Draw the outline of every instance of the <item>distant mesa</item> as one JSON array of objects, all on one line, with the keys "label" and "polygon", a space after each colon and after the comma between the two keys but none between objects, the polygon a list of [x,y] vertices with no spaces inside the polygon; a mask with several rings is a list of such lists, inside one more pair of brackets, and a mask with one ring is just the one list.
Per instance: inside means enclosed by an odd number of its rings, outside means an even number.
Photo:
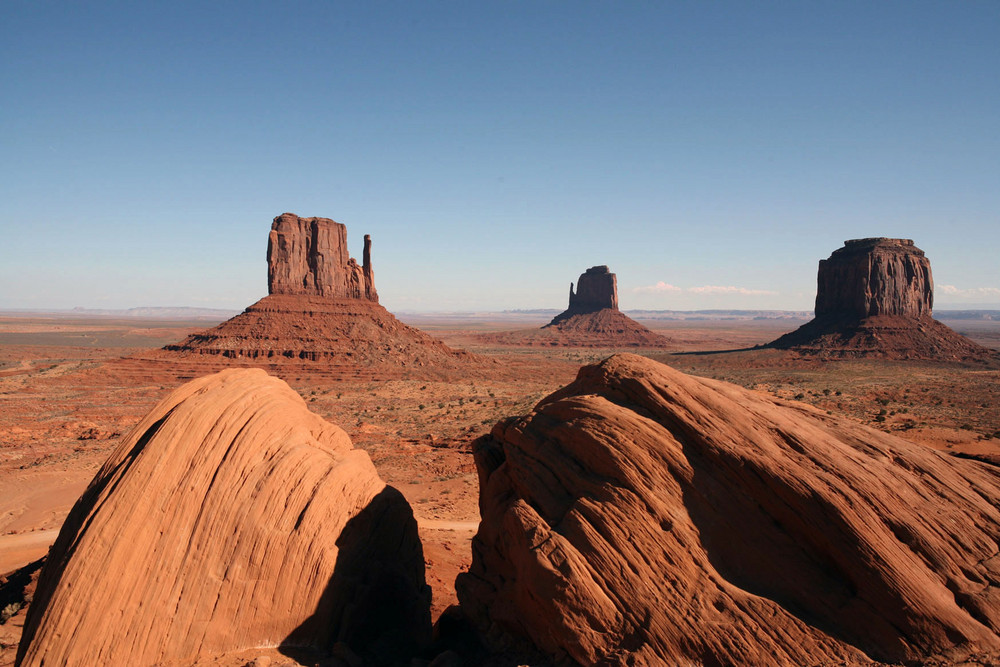
[{"label": "distant mesa", "polygon": [[363,260],[360,265],[348,254],[346,226],[326,218],[302,218],[291,213],[284,213],[274,219],[269,233],[267,254],[269,295],[247,308],[244,312],[212,329],[192,335],[179,343],[166,346],[165,350],[192,355],[212,355],[243,362],[276,364],[322,361],[347,367],[415,368],[446,368],[474,360],[475,356],[454,350],[419,330],[402,323],[378,303],[371,257],[371,236],[365,235]]},{"label": "distant mesa", "polygon": [[606,265],[590,267],[578,279],[575,292],[572,282],[570,286],[568,308],[539,330],[505,332],[498,334],[484,334],[478,337],[485,342],[533,346],[665,348],[673,345],[671,340],[650,330],[622,313],[618,308],[617,278]]},{"label": "distant mesa", "polygon": [[689,376],[640,355],[621,354],[582,369],[573,383],[543,399],[529,414],[504,420],[473,445],[479,481],[481,519],[470,568],[455,582],[462,611],[493,651],[520,649],[528,664],[635,665],[742,665],[758,667],[794,667],[802,665],[961,664],[971,655],[1000,656],[1000,478],[991,466],[941,453],[839,417],[723,382]]},{"label": "distant mesa", "polygon": [[932,317],[933,283],[929,260],[911,239],[878,238],[852,239],[819,263],[815,318],[798,329],[770,343],[768,347],[797,350],[804,353],[836,357],[859,357],[866,356],[898,359],[976,360],[991,357],[993,352],[967,339]]},{"label": "distant mesa", "polygon": [[182,385],[153,409],[120,444],[71,510],[48,557],[27,616],[18,656],[18,665],[141,665],[244,664],[211,659],[255,647],[294,647],[323,657],[340,641],[355,654],[380,665],[410,656],[430,639],[430,591],[425,582],[423,552],[412,510],[401,494],[381,481],[367,453],[354,448],[346,432],[309,411],[303,399],[285,383],[258,369],[231,369]]}]

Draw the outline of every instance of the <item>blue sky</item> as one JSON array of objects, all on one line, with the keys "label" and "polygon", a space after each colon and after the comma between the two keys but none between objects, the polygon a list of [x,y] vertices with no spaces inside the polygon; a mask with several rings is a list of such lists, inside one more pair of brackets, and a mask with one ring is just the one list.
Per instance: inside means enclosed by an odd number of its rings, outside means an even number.
[{"label": "blue sky", "polygon": [[1000,306],[1000,2],[237,2],[63,3],[9,0],[0,4],[0,233],[0,308],[187,306],[242,308],[266,294],[266,239],[271,219],[284,211],[345,222],[353,254],[359,256],[363,233],[373,234],[376,283],[384,306],[399,312],[564,307],[569,283],[589,266],[606,263],[617,273],[622,308],[812,308],[817,264],[850,237],[910,237],[931,257],[939,306]]}]

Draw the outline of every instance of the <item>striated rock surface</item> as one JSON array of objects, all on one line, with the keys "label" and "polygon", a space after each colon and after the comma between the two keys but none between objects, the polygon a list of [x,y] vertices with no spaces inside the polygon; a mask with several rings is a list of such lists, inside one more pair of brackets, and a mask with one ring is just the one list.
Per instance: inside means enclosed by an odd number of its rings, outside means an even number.
[{"label": "striated rock surface", "polygon": [[916,248],[911,239],[868,238],[846,241],[844,247],[834,251],[828,259],[819,261],[817,294],[815,312],[817,317],[849,317],[859,319],[882,315],[913,317],[930,316],[933,303],[933,283],[929,261],[922,250]]},{"label": "striated rock surface", "polygon": [[797,403],[786,402],[726,383],[688,376],[644,357],[622,354],[581,370],[575,382],[543,400],[529,415],[503,421],[476,444],[482,523],[473,544],[473,566],[456,581],[461,606],[494,651],[537,651],[552,662],[589,665],[864,665],[876,660],[954,664],[972,655],[1000,655],[1000,472],[989,464],[953,458]]},{"label": "striated rock surface", "polygon": [[361,299],[377,302],[379,298],[375,289],[371,260],[371,237],[365,234],[363,261],[361,266],[348,254],[346,226],[329,219],[316,217],[303,218],[291,213],[284,213],[274,219],[269,235],[267,253],[269,294],[310,295],[342,299]]},{"label": "striated rock surface", "polygon": [[202,378],[178,388],[143,419],[106,462],[69,515],[44,567],[19,648],[18,665],[191,665],[196,659],[259,647],[287,646],[314,649],[320,656],[338,641],[377,665],[409,653],[429,634],[429,589],[425,586],[422,550],[411,511],[403,496],[380,480],[366,452],[353,449],[347,433],[309,412],[301,398],[286,384],[258,369],[241,369]]},{"label": "striated rock surface", "polygon": [[933,282],[929,261],[910,239],[868,238],[848,241],[819,264],[814,320],[770,343],[770,347],[794,349],[811,354],[846,357],[869,356],[903,359],[977,360],[992,357],[990,351],[955,332],[932,318]]}]

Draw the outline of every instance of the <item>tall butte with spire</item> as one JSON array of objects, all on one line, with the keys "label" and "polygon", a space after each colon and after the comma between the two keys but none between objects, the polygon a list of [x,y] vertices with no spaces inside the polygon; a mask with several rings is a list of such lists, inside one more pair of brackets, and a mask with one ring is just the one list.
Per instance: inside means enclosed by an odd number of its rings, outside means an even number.
[{"label": "tall butte with spire", "polygon": [[878,238],[848,240],[827,259],[819,261],[815,318],[798,329],[775,340],[767,346],[824,356],[847,357],[869,356],[900,359],[974,360],[992,356],[992,351],[969,340],[932,317],[933,282],[929,260],[911,239]]},{"label": "tall butte with spire", "polygon": [[235,317],[209,330],[194,334],[179,343],[166,346],[165,350],[186,355],[212,355],[255,365],[321,361],[340,367],[403,368],[444,368],[471,360],[475,356],[454,350],[419,330],[402,323],[378,303],[371,258],[372,238],[365,234],[362,264],[348,255],[346,226],[323,217],[302,218],[292,213],[285,213],[273,219],[268,238],[267,257],[269,294]]}]

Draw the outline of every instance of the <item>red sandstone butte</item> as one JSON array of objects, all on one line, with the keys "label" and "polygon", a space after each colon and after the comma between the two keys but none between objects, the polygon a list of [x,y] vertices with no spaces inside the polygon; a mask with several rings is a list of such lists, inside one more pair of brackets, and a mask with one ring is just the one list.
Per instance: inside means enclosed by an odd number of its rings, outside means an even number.
[{"label": "red sandstone butte", "polygon": [[869,357],[963,361],[984,360],[994,357],[993,352],[962,336],[932,317],[933,283],[929,259],[910,239],[868,238],[847,241],[827,259],[819,262],[815,316],[812,321],[770,343],[769,347],[793,349],[807,354],[836,357]]},{"label": "red sandstone butte", "polygon": [[320,217],[302,218],[291,213],[284,213],[274,219],[269,235],[267,253],[269,294],[310,295],[333,298],[362,299],[377,302],[378,296],[375,289],[371,261],[371,237],[365,234],[362,266],[348,254],[346,226],[329,219]]},{"label": "red sandstone butte", "polygon": [[995,466],[949,456],[798,403],[787,402],[724,382],[689,376],[644,357],[623,354],[581,369],[575,382],[543,399],[529,414],[502,421],[474,445],[479,474],[481,523],[473,544],[473,563],[456,581],[461,608],[493,651],[533,656],[529,661],[589,665],[733,665],[771,667],[888,663],[957,664],[976,656],[1000,657],[1000,477]]},{"label": "red sandstone butte", "polygon": [[289,212],[274,218],[269,235],[267,255],[269,295],[247,308],[244,312],[212,329],[194,334],[179,343],[166,346],[165,351],[182,353],[190,359],[198,355],[212,355],[249,363],[321,362],[345,367],[388,368],[447,368],[473,361],[475,356],[456,351],[421,331],[400,322],[379,303],[373,277],[370,236],[366,235],[362,266],[347,254],[346,226],[325,218],[301,218]]}]

